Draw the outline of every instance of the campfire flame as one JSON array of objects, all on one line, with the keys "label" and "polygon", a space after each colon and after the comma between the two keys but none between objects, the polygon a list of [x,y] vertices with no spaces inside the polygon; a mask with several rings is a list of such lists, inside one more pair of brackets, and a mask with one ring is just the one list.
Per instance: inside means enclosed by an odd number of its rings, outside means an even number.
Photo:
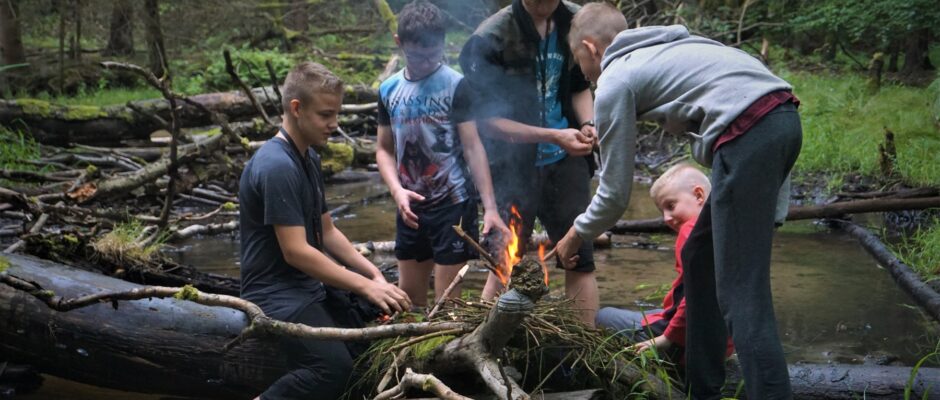
[{"label": "campfire flame", "polygon": [[511,214],[509,220],[509,226],[511,234],[504,253],[502,269],[499,278],[505,287],[508,283],[513,267],[523,259],[520,253],[521,241],[520,236],[523,229],[522,222],[522,218],[515,205],[511,205]]},{"label": "campfire flame", "polygon": [[[512,205],[510,209],[509,227],[511,234],[504,251],[503,263],[497,272],[497,276],[504,286],[508,286],[509,281],[514,266],[522,261],[523,256],[521,235],[523,230],[523,220],[516,206]],[[544,280],[546,285],[548,285],[548,269],[546,268],[544,260],[545,248],[544,244],[540,244],[538,249],[539,261],[544,273]]]},{"label": "campfire flame", "polygon": [[545,258],[545,247],[544,243],[540,243],[538,248],[538,252],[539,262],[542,268],[544,275],[544,282],[546,286],[549,284],[549,274],[548,269],[546,265]]}]

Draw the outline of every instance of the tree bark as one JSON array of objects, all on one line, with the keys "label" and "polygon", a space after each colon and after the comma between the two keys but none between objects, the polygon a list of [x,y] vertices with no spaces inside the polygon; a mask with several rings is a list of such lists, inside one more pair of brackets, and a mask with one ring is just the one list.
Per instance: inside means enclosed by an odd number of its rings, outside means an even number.
[{"label": "tree bark", "polygon": [[113,5],[111,18],[108,44],[103,53],[104,56],[125,56],[133,54],[134,50],[133,31],[133,9],[130,0],[116,0]]},{"label": "tree bark", "polygon": [[22,43],[22,38],[20,28],[19,16],[17,4],[17,0],[0,0],[0,59],[3,65],[20,64],[25,62],[25,52]]},{"label": "tree bark", "polygon": [[70,49],[70,59],[77,61],[81,59],[81,47],[82,25],[82,0],[72,0],[72,19],[74,23],[74,29]]},{"label": "tree bark", "polygon": [[910,33],[907,37],[904,47],[904,65],[901,74],[906,75],[912,75],[930,69],[934,69],[929,60],[928,50],[930,33],[928,29],[924,28]]},{"label": "tree bark", "polygon": [[145,24],[147,35],[149,54],[149,68],[154,75],[161,79],[169,79],[168,64],[160,20],[158,0],[145,0]]}]

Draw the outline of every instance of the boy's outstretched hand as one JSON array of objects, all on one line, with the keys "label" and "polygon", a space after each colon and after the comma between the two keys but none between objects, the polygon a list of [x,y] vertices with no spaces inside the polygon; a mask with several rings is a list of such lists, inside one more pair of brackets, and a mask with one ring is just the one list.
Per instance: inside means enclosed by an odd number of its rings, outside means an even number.
[{"label": "boy's outstretched hand", "polygon": [[498,234],[497,237],[506,238],[510,238],[511,232],[500,217],[497,211],[485,211],[483,217],[483,229],[482,234],[485,238],[490,234],[492,229],[496,229]]},{"label": "boy's outstretched hand", "polygon": [[418,216],[412,212],[410,205],[410,201],[423,201],[425,197],[415,192],[402,188],[392,193],[392,195],[397,205],[399,214],[400,214],[405,225],[413,229],[418,229]]},{"label": "boy's outstretched hand", "polygon": [[412,306],[409,296],[402,290],[395,285],[385,282],[384,278],[380,280],[376,279],[372,279],[361,293],[367,300],[382,309],[385,314],[391,314],[394,312],[406,312],[410,310]]},{"label": "boy's outstretched hand", "polygon": [[641,353],[654,347],[657,351],[665,350],[673,343],[663,335],[661,335],[652,339],[637,343],[627,348],[637,354]]},{"label": "boy's outstretched hand", "polygon": [[556,255],[560,260],[564,269],[571,269],[575,267],[579,258],[577,253],[583,241],[582,239],[577,233],[574,226],[572,226],[561,240],[555,246]]}]

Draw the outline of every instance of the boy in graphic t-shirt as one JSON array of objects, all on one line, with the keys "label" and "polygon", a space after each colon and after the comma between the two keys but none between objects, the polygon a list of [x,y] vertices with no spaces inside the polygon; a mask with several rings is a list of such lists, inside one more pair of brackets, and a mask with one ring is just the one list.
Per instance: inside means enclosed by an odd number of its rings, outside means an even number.
[{"label": "boy in graphic t-shirt", "polygon": [[[416,307],[426,306],[429,276],[433,268],[435,275],[435,299],[439,298],[465,262],[478,256],[451,228],[459,224],[472,238],[477,236],[477,201],[475,197],[477,190],[484,206],[483,234],[495,228],[508,235],[509,231],[498,215],[486,155],[479,138],[475,123],[469,112],[467,88],[462,75],[443,63],[445,31],[443,14],[435,5],[424,1],[416,1],[405,6],[399,15],[398,33],[394,38],[406,57],[406,67],[383,82],[379,89],[378,116],[378,146],[376,156],[379,170],[398,207],[395,253],[399,263],[399,287],[407,293]],[[468,167],[476,189],[468,185]],[[455,290],[450,296],[458,297],[461,291]]]}]

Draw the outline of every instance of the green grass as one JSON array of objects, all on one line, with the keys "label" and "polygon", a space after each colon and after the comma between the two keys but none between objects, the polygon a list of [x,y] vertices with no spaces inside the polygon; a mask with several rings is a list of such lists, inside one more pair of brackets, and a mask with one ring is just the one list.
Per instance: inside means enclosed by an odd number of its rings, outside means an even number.
[{"label": "green grass", "polygon": [[29,135],[25,135],[19,131],[12,131],[0,126],[0,169],[12,170],[35,171],[39,169],[35,165],[22,162],[25,160],[37,160],[41,157],[39,144],[34,141]]},{"label": "green grass", "polygon": [[878,175],[878,144],[884,141],[884,127],[894,132],[897,151],[897,171],[904,182],[914,186],[937,185],[940,180],[940,165],[935,154],[940,154],[940,140],[931,107],[935,99],[931,89],[886,85],[876,94],[869,94],[865,78],[857,74],[817,74],[783,71],[780,75],[794,86],[795,92],[802,102],[801,111],[804,134],[803,148],[796,167],[799,172],[821,172],[834,174],[855,173],[866,175]]},{"label": "green grass", "polygon": [[895,247],[895,252],[901,260],[926,280],[931,280],[940,279],[940,219],[936,219],[931,223],[929,228],[922,229],[904,240],[900,245]]},{"label": "green grass", "polygon": [[45,93],[40,94],[37,98],[48,101],[52,103],[64,105],[91,105],[96,106],[123,105],[129,101],[160,98],[163,97],[158,90],[147,87],[145,88],[116,88],[97,90],[83,91],[74,96],[56,96]]}]

